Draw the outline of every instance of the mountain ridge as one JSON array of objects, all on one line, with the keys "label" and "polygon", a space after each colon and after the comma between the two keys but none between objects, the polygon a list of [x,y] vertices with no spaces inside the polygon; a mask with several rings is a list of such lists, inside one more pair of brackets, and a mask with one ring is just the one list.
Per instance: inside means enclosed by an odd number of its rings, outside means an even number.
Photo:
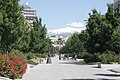
[{"label": "mountain ridge", "polygon": [[63,38],[70,37],[73,33],[78,32],[79,34],[82,30],[86,30],[85,29],[84,27],[78,28],[67,27],[65,28],[56,29],[52,30],[48,30],[48,36],[56,36],[61,37],[62,35]]}]

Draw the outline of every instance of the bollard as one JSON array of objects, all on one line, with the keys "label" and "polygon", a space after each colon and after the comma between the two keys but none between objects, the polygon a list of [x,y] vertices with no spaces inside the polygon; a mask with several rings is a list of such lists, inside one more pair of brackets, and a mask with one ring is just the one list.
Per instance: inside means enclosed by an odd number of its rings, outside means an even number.
[{"label": "bollard", "polygon": [[101,62],[96,63],[98,64],[98,68],[101,68]]}]

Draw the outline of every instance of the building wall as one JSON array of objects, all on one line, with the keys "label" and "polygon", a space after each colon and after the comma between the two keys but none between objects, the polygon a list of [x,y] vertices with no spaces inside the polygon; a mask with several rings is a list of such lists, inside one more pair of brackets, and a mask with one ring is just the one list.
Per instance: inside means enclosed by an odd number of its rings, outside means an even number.
[{"label": "building wall", "polygon": [[30,7],[26,1],[26,4],[24,6],[24,10],[22,11],[23,15],[28,23],[32,26],[33,26],[33,23],[36,16],[36,10]]}]

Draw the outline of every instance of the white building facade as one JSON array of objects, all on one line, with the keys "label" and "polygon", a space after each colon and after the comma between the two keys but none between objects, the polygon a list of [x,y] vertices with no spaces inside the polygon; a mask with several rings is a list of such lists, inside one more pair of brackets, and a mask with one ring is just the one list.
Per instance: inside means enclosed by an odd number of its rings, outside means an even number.
[{"label": "white building facade", "polygon": [[28,5],[28,2],[26,2],[26,4],[24,6],[24,10],[22,11],[23,15],[28,23],[32,26],[33,26],[33,23],[36,16],[36,10],[32,8]]}]

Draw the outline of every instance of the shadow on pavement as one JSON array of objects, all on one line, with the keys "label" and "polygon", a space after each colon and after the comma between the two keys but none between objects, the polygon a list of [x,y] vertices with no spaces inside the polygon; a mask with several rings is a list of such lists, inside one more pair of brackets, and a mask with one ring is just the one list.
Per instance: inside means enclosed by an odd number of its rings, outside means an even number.
[{"label": "shadow on pavement", "polygon": [[69,64],[82,65],[89,65],[84,62],[72,61],[66,61],[64,62],[58,62],[61,64]]},{"label": "shadow on pavement", "polygon": [[65,80],[116,80],[114,79],[62,79]]},{"label": "shadow on pavement", "polygon": [[94,79],[62,79],[65,80],[96,80]]},{"label": "shadow on pavement", "polygon": [[120,74],[96,74],[94,75],[100,76],[104,76],[115,77],[120,77]]},{"label": "shadow on pavement", "polygon": [[96,65],[91,67],[93,68],[102,69],[97,67],[99,66]]},{"label": "shadow on pavement", "polygon": [[60,64],[71,64],[82,65],[88,65],[86,63],[76,62],[60,62]]}]

